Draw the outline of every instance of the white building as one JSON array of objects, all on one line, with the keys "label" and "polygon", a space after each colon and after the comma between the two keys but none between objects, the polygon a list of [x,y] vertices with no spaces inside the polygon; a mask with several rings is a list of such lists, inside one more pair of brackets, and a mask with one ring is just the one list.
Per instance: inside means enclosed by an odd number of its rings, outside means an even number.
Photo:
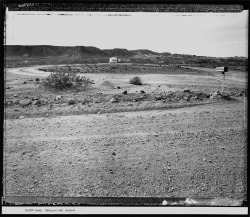
[{"label": "white building", "polygon": [[109,60],[109,63],[117,63],[118,61],[119,60],[115,57],[111,57]]}]

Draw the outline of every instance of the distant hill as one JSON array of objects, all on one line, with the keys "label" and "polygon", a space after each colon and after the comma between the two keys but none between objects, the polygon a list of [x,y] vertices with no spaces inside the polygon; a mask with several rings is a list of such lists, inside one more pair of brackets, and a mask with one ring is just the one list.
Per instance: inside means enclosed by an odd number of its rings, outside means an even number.
[{"label": "distant hill", "polygon": [[[124,62],[137,63],[169,64],[194,65],[205,67],[227,66],[235,69],[239,68],[243,68],[248,69],[247,62],[248,64],[247,58],[241,57],[234,57],[222,58],[201,56],[181,54],[172,54],[168,52],[160,53],[145,49],[131,50],[123,49],[119,48],[109,49],[100,49],[95,47],[89,46],[77,46],[73,47],[67,46],[60,46],[38,45],[31,46],[11,45],[5,45],[6,51],[7,63],[10,58],[13,61],[10,63],[18,63],[22,60],[26,63],[32,64],[37,62],[38,58],[42,58],[43,60],[42,64],[49,63],[47,64],[80,63],[88,63],[107,62],[110,57],[116,56]],[[14,59],[20,59],[17,61]]]}]

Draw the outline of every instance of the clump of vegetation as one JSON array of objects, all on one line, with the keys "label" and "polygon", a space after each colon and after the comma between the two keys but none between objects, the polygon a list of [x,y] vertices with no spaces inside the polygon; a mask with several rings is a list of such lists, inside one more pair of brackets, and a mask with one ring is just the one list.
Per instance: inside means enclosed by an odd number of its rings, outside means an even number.
[{"label": "clump of vegetation", "polygon": [[130,84],[138,85],[142,85],[142,82],[140,77],[138,76],[136,76],[131,79],[129,81]]},{"label": "clump of vegetation", "polygon": [[43,83],[44,87],[45,87],[57,90],[73,89],[74,88],[76,89],[82,87],[80,88],[87,89],[92,83],[93,85],[93,81],[83,76],[83,77],[80,76],[75,73],[69,72],[56,72],[52,73],[45,79]]}]

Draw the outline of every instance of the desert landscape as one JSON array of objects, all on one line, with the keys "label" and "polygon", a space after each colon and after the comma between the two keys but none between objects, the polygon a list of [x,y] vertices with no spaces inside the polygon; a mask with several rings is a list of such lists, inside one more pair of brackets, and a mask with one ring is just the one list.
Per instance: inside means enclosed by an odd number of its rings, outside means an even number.
[{"label": "desert landscape", "polygon": [[[226,74],[224,92],[221,91],[222,74],[215,71],[214,65],[222,67],[221,61],[206,65],[202,64],[155,62],[137,55],[143,61],[134,61],[132,57],[120,55],[123,62],[117,63],[108,63],[108,55],[120,53],[109,52],[93,62],[89,62],[92,56],[84,57],[81,62],[70,62],[62,64],[51,60],[53,57],[46,57],[46,64],[38,64],[40,57],[34,57],[34,52],[27,53],[27,47],[15,57],[8,53],[5,74],[5,109],[4,132],[4,191],[6,196],[67,197],[158,197],[175,198],[179,197],[200,198],[231,198],[240,201],[246,200],[247,196],[247,76],[246,59],[240,60],[236,58],[232,60],[235,64]],[[52,73],[72,73],[89,79],[89,86],[83,89],[52,90],[44,86],[44,82]],[[134,84],[129,81],[137,75],[142,83]],[[169,53],[168,58],[177,56]]]}]

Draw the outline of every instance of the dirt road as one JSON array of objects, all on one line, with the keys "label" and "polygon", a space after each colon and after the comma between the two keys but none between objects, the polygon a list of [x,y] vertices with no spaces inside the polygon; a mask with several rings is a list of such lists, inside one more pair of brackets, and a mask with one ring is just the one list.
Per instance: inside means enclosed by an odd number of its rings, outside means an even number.
[{"label": "dirt road", "polygon": [[73,197],[77,196],[98,197],[141,197],[194,197],[198,198],[211,197],[232,197],[240,199],[246,199],[246,112],[243,98],[235,101],[179,109],[156,111],[148,111],[92,115],[70,116],[61,116],[50,118],[39,118],[13,119],[5,120],[4,164],[5,172],[5,193],[9,196],[64,196]]}]

